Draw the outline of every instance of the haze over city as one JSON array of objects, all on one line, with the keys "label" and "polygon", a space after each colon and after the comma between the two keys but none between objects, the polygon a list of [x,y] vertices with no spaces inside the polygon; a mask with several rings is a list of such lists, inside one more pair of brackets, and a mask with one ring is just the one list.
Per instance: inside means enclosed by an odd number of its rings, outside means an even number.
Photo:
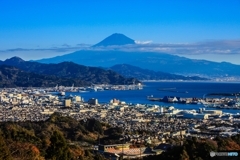
[{"label": "haze over city", "polygon": [[77,1],[67,1],[63,2],[53,1],[22,1],[20,2],[15,0],[9,1],[5,0],[1,2],[0,21],[0,49],[1,61],[14,56],[18,56],[26,60],[33,60],[61,55],[87,48],[97,43],[106,37],[114,33],[121,33],[133,39],[139,44],[138,46],[147,50],[153,50],[159,52],[174,54],[195,59],[203,59],[220,62],[225,61],[240,65],[239,57],[240,51],[239,47],[240,43],[240,1],[234,0],[229,2],[223,1],[173,1],[169,2],[157,1],[132,1],[128,2],[118,1],[87,1],[83,2]]}]

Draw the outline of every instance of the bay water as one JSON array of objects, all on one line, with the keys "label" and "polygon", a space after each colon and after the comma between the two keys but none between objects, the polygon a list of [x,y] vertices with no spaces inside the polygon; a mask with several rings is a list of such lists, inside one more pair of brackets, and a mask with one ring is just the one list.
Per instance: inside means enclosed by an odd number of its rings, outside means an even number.
[{"label": "bay water", "polygon": [[[146,96],[152,96],[158,98],[162,98],[165,96],[173,96],[185,98],[203,98],[206,94],[213,93],[240,93],[240,82],[181,82],[177,81],[177,82],[162,81],[160,82],[143,82],[143,90],[109,90],[93,92],[67,92],[66,95],[78,95],[82,97],[86,101],[91,98],[97,98],[100,103],[109,103],[111,99],[115,98],[121,101],[125,101],[126,103],[141,104],[154,104],[162,106],[173,106],[178,109],[198,109],[204,107],[202,104],[189,104],[167,103],[155,101],[149,101]],[[224,112],[231,113],[240,113],[240,110],[232,109],[220,109]],[[219,96],[220,98],[225,96]],[[236,98],[234,95],[232,98]],[[206,108],[209,109],[214,109],[212,108]]]}]

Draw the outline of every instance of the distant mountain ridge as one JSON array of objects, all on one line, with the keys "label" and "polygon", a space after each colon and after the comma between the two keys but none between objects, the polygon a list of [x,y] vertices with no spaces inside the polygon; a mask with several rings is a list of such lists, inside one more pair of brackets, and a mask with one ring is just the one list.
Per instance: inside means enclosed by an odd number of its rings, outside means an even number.
[{"label": "distant mountain ridge", "polygon": [[240,76],[240,65],[237,65],[225,62],[220,63],[216,62],[213,62],[205,60],[196,60],[169,54],[164,53],[152,52],[145,52],[133,51],[129,52],[125,51],[105,50],[100,51],[92,50],[81,50],[68,54],[64,55],[46,59],[39,60],[36,62],[47,63],[58,63],[66,61],[71,61],[75,63],[84,65],[89,66],[103,67],[108,68],[117,64],[128,64],[136,66],[141,68],[155,71],[159,71],[173,74],[177,74],[187,76],[215,77],[230,76]]},{"label": "distant mountain ridge", "polygon": [[120,45],[135,44],[135,41],[124,35],[119,33],[115,33],[111,35],[100,42],[94,45],[93,46],[93,47],[102,46]]},{"label": "distant mountain ridge", "polygon": [[31,72],[37,74],[53,76],[56,76],[62,78],[74,79],[78,79],[82,81],[86,84],[130,84],[141,82],[136,79],[132,78],[126,78],[119,74],[111,70],[105,70],[100,68],[94,67],[89,67],[81,65],[76,64],[72,62],[64,62],[57,64],[44,64],[36,62],[25,61],[18,57],[14,57],[0,62],[0,65],[7,65],[16,67],[26,72]]},{"label": "distant mountain ridge", "polygon": [[111,69],[122,75],[126,77],[132,77],[136,78],[140,80],[208,80],[210,79],[203,78],[196,76],[185,76],[172,74],[158,71],[154,71],[146,69],[144,69],[134,66],[126,64],[117,64],[119,65],[115,65],[110,68]]}]

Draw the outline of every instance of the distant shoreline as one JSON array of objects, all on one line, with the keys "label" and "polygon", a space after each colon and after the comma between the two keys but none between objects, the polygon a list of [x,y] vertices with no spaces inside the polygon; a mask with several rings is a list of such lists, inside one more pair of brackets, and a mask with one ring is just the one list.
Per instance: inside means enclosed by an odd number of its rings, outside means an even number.
[{"label": "distant shoreline", "polygon": [[209,80],[139,80],[142,82],[196,82],[211,83],[240,83],[240,79],[239,81],[223,81]]}]

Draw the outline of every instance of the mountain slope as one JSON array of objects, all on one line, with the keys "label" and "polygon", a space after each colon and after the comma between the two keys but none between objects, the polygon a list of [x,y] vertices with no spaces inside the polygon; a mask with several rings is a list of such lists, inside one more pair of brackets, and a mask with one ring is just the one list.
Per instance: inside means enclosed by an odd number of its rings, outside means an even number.
[{"label": "mountain slope", "polygon": [[110,68],[111,69],[114,71],[115,71],[120,74],[125,76],[126,77],[134,77],[140,80],[207,80],[206,78],[196,77],[198,76],[191,77],[184,77],[186,76],[172,74],[158,71],[156,72],[151,70],[139,68],[139,67],[134,66],[126,64],[117,64],[119,65],[115,65]]},{"label": "mountain slope", "polygon": [[72,62],[89,66],[93,66],[110,67],[117,64],[132,64],[135,66],[146,69],[171,73],[183,75],[190,75],[213,76],[226,76],[224,75],[233,76],[240,76],[240,65],[236,65],[229,63],[224,62],[220,63],[203,60],[196,60],[169,54],[152,52],[148,52],[130,51],[132,52],[111,50],[105,51],[85,50],[82,50],[61,56],[45,59],[40,60],[37,62],[46,63],[59,63],[65,61],[72,61]]},{"label": "mountain slope", "polygon": [[78,86],[90,85],[90,83],[83,81],[79,79],[67,78],[60,78],[56,76],[46,75],[42,75],[34,73],[31,73],[24,71],[12,66],[0,65],[0,87],[53,87],[57,84],[65,86],[70,86],[74,83],[77,87]]},{"label": "mountain slope", "polygon": [[57,64],[43,64],[36,62],[31,62],[25,61],[17,57],[13,57],[2,62],[0,64],[11,65],[9,66],[14,66],[28,72],[32,72],[40,74],[49,75],[54,75],[58,77],[67,78],[71,78],[78,79],[87,83],[102,84],[132,84],[134,81],[139,82],[139,81],[133,78],[126,78],[113,71],[109,70],[105,70],[100,68],[94,67],[89,67],[81,65],[76,64],[72,62],[64,62]]},{"label": "mountain slope", "polygon": [[106,38],[100,42],[94,45],[93,47],[102,46],[120,45],[135,44],[135,41],[124,35],[122,34],[117,33],[113,34]]}]

